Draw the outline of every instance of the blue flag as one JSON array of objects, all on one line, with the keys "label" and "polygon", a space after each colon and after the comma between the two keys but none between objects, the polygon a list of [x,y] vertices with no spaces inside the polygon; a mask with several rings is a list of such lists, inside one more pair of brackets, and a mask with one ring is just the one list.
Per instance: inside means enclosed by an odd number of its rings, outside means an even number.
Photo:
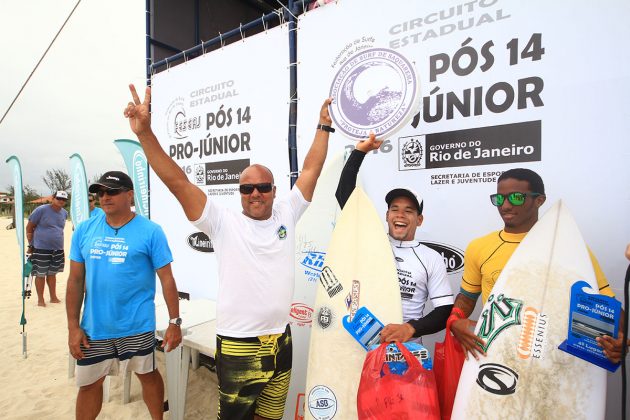
[{"label": "blue flag", "polygon": [[125,139],[118,139],[113,142],[118,148],[123,158],[129,175],[132,179],[134,186],[134,197],[136,213],[149,218],[148,196],[149,192],[148,175],[148,166],[146,157],[140,143],[136,141]]},{"label": "blue flag", "polygon": [[77,154],[70,155],[71,175],[72,193],[70,211],[73,224],[75,227],[89,218],[89,211],[88,194],[86,173],[82,158]]}]

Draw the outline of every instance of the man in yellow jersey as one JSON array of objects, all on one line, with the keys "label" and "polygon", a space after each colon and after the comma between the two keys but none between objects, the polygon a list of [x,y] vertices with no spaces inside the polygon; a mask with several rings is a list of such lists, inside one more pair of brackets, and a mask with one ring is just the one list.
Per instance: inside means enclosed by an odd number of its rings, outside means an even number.
[{"label": "man in yellow jersey", "polygon": [[[485,303],[503,268],[521,241],[538,220],[538,210],[546,200],[543,179],[531,169],[517,168],[505,172],[498,178],[497,193],[490,196],[492,204],[496,206],[504,223],[503,229],[473,240],[468,246],[465,253],[464,271],[459,293],[456,298],[452,312],[451,324],[451,331],[466,351],[466,358],[469,352],[477,359],[486,353],[482,350],[486,342],[472,332],[476,323],[468,318],[475,308],[478,297],[482,294],[482,302]],[[614,295],[596,259],[589,250],[600,293],[609,296]],[[621,338],[618,345],[621,349]]]}]

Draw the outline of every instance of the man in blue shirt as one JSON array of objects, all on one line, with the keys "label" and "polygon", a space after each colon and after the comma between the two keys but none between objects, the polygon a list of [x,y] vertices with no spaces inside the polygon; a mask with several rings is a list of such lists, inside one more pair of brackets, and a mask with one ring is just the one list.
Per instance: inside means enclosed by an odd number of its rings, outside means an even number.
[{"label": "man in blue shirt", "polygon": [[35,277],[36,290],[38,298],[38,306],[45,306],[44,295],[45,284],[48,284],[51,304],[60,302],[56,294],[56,274],[64,271],[65,260],[64,247],[64,228],[68,213],[64,208],[68,198],[67,191],[57,191],[51,203],[37,207],[30,216],[26,228],[26,237],[29,244],[27,252],[30,256]]},{"label": "man in blue shirt", "polygon": [[[133,184],[130,178],[122,172],[112,171],[104,174],[97,183],[90,185],[89,192],[98,194],[105,216],[93,217],[78,225],[73,237],[70,255],[70,269],[66,298],[70,353],[77,360],[76,379],[79,390],[76,406],[76,418],[95,419],[102,408],[102,386],[105,376],[134,371],[141,382],[144,400],[153,419],[161,419],[163,414],[164,384],[155,364],[155,273],[159,276],[170,319],[169,326],[164,336],[163,346],[168,351],[177,347],[181,341],[181,336],[177,288],[171,270],[172,255],[161,227],[153,222],[132,212]],[[82,303],[83,313],[79,324]]]},{"label": "man in blue shirt", "polygon": [[104,214],[103,210],[99,207],[95,207],[96,198],[96,194],[91,194],[91,192],[88,196],[89,206],[89,212],[90,216],[88,217],[95,217]]}]

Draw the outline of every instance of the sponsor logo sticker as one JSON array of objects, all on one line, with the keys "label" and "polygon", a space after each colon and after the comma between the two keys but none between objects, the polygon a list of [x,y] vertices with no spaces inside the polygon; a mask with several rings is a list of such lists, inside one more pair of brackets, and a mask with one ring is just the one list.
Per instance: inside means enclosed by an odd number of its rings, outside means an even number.
[{"label": "sponsor logo sticker", "polygon": [[203,232],[196,232],[189,235],[187,239],[187,243],[190,247],[196,251],[207,253],[214,252],[213,245],[211,240],[208,235]]},{"label": "sponsor logo sticker", "polygon": [[525,360],[530,358],[537,359],[543,359],[544,350],[546,342],[546,337],[548,325],[548,316],[532,307],[526,307],[523,312],[522,319],[522,328],[517,349],[517,353],[518,357]]},{"label": "sponsor logo sticker", "polygon": [[310,414],[317,420],[330,420],[335,416],[337,409],[337,400],[335,395],[331,389],[323,385],[318,385],[311,389],[308,398],[308,406]]},{"label": "sponsor logo sticker", "polygon": [[476,383],[483,389],[488,392],[496,395],[507,396],[515,393],[519,375],[509,367],[494,363],[481,364]]},{"label": "sponsor logo sticker", "polygon": [[313,308],[304,303],[296,302],[292,304],[290,311],[290,316],[293,321],[299,326],[310,325],[312,321]]},{"label": "sponsor logo sticker", "polygon": [[330,267],[326,266],[322,271],[319,278],[322,285],[325,289],[330,298],[334,297],[336,295],[344,289],[334,274]]},{"label": "sponsor logo sticker", "polygon": [[520,316],[523,306],[523,302],[519,300],[507,297],[502,294],[495,296],[494,294],[489,296],[488,300],[481,315],[481,325],[478,336],[483,339],[486,343],[482,350],[486,351],[501,332],[510,327],[521,323]]},{"label": "sponsor logo sticker", "polygon": [[323,329],[325,329],[329,327],[332,323],[334,316],[333,312],[328,308],[326,307],[321,307],[318,312],[317,319],[318,325]]}]

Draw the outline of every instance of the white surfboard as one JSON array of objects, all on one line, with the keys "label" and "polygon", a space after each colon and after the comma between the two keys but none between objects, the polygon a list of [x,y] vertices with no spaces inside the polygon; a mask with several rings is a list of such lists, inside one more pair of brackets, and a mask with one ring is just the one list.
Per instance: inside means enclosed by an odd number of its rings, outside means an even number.
[{"label": "white surfboard", "polygon": [[454,419],[603,419],[605,414],[606,382],[606,371],[558,349],[561,342],[567,338],[567,333],[571,287],[577,280],[585,280],[598,291],[592,264],[584,241],[574,220],[563,203],[559,200],[533,227],[508,261],[483,308],[475,333],[486,339],[488,356],[477,361],[471,357],[464,363],[452,415]]},{"label": "white surfboard", "polygon": [[308,359],[309,343],[312,325],[312,316],[319,276],[321,270],[324,266],[324,260],[337,218],[341,211],[335,196],[340,177],[345,161],[343,152],[339,152],[333,158],[329,159],[320,176],[310,204],[296,225],[295,284],[295,288],[290,318],[293,346],[293,360],[291,380],[283,419],[304,419],[305,401],[306,368]]},{"label": "white surfboard", "polygon": [[356,396],[366,352],[343,327],[342,318],[353,313],[361,306],[366,306],[382,323],[402,323],[402,311],[399,285],[392,251],[381,219],[369,199],[361,188],[356,187],[338,219],[325,259],[325,267],[319,280],[313,317],[306,385],[306,418],[321,420],[357,418]]}]

